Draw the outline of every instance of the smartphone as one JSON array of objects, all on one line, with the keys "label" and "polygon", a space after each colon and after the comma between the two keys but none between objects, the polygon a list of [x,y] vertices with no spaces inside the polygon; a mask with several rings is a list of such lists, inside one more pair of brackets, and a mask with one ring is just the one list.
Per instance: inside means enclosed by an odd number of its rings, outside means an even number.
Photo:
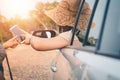
[{"label": "smartphone", "polygon": [[22,37],[23,32],[21,30],[18,25],[15,25],[13,26],[9,29],[10,31],[13,35],[14,36],[16,36],[18,41],[18,42],[23,43],[24,41],[24,37]]}]

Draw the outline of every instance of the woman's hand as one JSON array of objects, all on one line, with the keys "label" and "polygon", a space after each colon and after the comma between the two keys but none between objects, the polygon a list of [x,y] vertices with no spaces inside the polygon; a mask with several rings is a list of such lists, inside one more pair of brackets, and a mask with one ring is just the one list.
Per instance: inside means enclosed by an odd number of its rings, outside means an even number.
[{"label": "woman's hand", "polygon": [[24,37],[25,40],[24,41],[25,44],[30,44],[30,38],[33,36],[27,32],[23,30],[20,30],[24,33],[20,36]]},{"label": "woman's hand", "polygon": [[3,44],[3,46],[5,49],[10,48],[14,48],[19,44],[16,38],[18,37],[16,36],[12,38],[7,41]]},{"label": "woman's hand", "polygon": [[[10,48],[14,48],[19,44],[20,44],[17,39],[17,36],[16,36],[12,38],[7,41],[3,44],[3,46],[5,49]],[[30,34],[27,32],[23,30],[22,29],[23,34],[20,36],[22,37],[26,40],[22,41],[26,44],[30,44],[30,42],[31,34]],[[22,42],[21,41],[21,43],[22,43]]]}]

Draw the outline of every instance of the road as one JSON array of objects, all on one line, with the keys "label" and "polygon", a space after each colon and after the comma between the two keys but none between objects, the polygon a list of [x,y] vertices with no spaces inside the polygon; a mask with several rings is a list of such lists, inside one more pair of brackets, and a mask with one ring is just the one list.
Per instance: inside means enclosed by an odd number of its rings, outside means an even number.
[{"label": "road", "polygon": [[[20,46],[19,44],[16,48],[12,49],[8,49],[6,50],[10,65],[12,71],[13,79],[16,80],[74,80],[73,77],[74,77],[68,62],[67,61],[62,55],[63,54],[59,54],[61,53],[55,50],[47,51],[38,51],[34,50],[31,46],[22,44]],[[50,66],[53,60],[55,59],[57,53],[58,54],[60,55],[57,58],[57,63],[56,63],[58,70],[57,72],[52,72],[50,68]],[[10,80],[9,72],[8,69],[6,61],[6,58],[3,63],[4,68],[4,72],[6,80]]]}]

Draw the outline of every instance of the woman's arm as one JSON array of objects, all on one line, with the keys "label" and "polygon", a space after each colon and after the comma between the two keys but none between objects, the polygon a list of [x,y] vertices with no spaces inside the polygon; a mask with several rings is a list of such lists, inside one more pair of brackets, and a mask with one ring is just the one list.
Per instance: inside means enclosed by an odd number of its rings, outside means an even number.
[{"label": "woman's arm", "polygon": [[[39,50],[50,50],[62,48],[66,46],[70,45],[71,37],[72,34],[71,31],[68,31],[64,32],[55,37],[49,38],[42,38],[33,36],[26,32],[23,33],[25,33],[24,38],[25,36],[25,40],[24,43],[26,44],[30,44],[34,49]],[[73,46],[74,45],[81,45],[81,44],[77,38],[78,37],[75,37],[74,42]]]},{"label": "woman's arm", "polygon": [[33,48],[37,50],[49,50],[61,48],[65,46],[68,46],[69,44],[69,42],[63,38],[59,36],[51,38],[41,38],[33,36],[30,38],[30,43]]}]

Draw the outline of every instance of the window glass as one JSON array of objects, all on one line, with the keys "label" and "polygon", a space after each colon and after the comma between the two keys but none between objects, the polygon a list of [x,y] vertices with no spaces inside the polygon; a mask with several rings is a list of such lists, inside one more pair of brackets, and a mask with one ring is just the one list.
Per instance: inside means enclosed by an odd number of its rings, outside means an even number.
[{"label": "window glass", "polygon": [[[95,25],[95,26],[90,29],[89,38],[88,36],[88,41],[90,44],[90,46],[95,46],[98,38],[99,36],[99,34],[101,26],[102,21],[105,8],[106,2],[106,0],[99,0],[96,10],[94,15],[93,22]],[[95,2],[95,0],[86,0],[89,4],[91,8],[92,10]]]},{"label": "window glass", "polygon": [[101,52],[105,52],[105,54],[113,55],[120,56],[120,33],[119,35],[120,29],[119,31],[120,27],[120,14],[119,16],[120,12],[119,7],[120,7],[119,2],[120,4],[120,0],[114,0],[116,1],[111,0],[111,1],[108,13],[106,22],[102,38],[100,49]]}]

